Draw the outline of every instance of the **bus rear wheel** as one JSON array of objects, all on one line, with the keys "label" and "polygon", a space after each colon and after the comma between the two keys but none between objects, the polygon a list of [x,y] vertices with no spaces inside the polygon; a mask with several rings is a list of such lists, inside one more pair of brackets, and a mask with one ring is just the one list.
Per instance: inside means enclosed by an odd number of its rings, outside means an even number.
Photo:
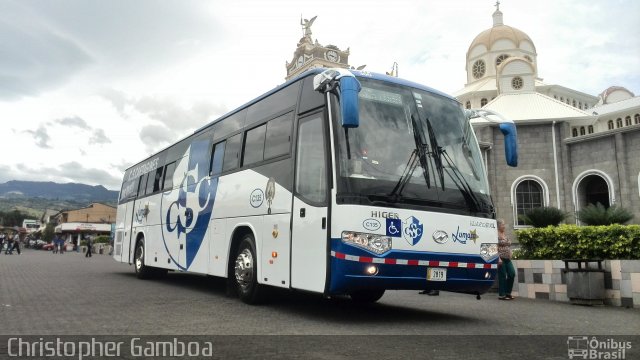
[{"label": "bus rear wheel", "polygon": [[352,301],[359,303],[375,303],[384,295],[385,291],[384,289],[380,290],[359,290],[354,292],[350,294]]},{"label": "bus rear wheel", "polygon": [[146,265],[144,259],[145,246],[144,243],[144,238],[143,238],[137,242],[134,255],[134,267],[136,275],[139,279],[149,279],[155,277],[161,277],[167,274],[167,270],[165,269],[157,268]]},{"label": "bus rear wheel", "polygon": [[136,275],[139,279],[149,279],[152,274],[152,269],[145,265],[144,258],[145,248],[144,243],[144,239],[140,239],[136,244],[134,255],[134,267]]},{"label": "bus rear wheel", "polygon": [[257,283],[257,261],[254,238],[251,234],[247,234],[241,241],[236,254],[234,269],[234,276],[238,295],[241,300],[248,304],[258,304],[264,302],[265,298],[265,290],[263,286]]}]

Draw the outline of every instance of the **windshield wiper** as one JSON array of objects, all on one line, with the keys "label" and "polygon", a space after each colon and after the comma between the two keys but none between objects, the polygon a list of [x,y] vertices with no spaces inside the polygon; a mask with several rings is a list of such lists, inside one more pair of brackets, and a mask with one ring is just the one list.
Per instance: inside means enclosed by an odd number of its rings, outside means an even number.
[{"label": "windshield wiper", "polygon": [[397,184],[388,196],[391,198],[396,199],[400,197],[402,192],[412,176],[419,163],[421,165],[427,188],[431,188],[429,166],[427,159],[428,151],[428,146],[422,138],[423,131],[418,128],[418,124],[413,114],[411,116],[413,135],[416,148],[412,152],[400,178]]},{"label": "windshield wiper", "polygon": [[[451,159],[446,150],[439,146],[433,129],[430,120],[426,119],[429,136],[433,149],[432,154],[441,183],[442,189],[444,192],[444,176],[445,170],[456,186],[462,194],[467,204],[476,212],[482,211],[481,203],[474,193],[469,184],[461,174],[461,172],[455,163]],[[450,173],[448,169],[445,169],[442,162],[442,158],[444,158],[449,168],[452,169],[453,174]]]}]

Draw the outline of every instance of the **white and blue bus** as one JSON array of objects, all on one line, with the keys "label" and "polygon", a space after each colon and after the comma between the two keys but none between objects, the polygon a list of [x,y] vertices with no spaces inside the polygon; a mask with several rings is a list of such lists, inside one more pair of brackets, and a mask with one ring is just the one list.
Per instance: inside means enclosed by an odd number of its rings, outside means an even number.
[{"label": "white and blue bus", "polygon": [[455,99],[433,89],[398,78],[366,72],[337,69],[313,69],[199,129],[191,135],[126,170],[118,202],[114,257],[117,261],[133,264],[138,277],[147,278],[174,270],[223,277],[245,303],[262,302],[269,286],[313,292],[326,295],[349,295],[356,302],[376,302],[387,289],[440,290],[480,295],[491,287],[497,272],[497,228],[487,178],[476,137],[470,124],[470,118],[480,116],[499,125],[504,134],[507,163],[517,165],[517,143],[514,123],[480,111],[464,110]]}]

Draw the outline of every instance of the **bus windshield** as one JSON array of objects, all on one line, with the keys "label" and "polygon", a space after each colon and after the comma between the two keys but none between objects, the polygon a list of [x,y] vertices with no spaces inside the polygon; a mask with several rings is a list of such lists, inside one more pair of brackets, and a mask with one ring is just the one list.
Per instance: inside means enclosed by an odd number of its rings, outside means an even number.
[{"label": "bus windshield", "polygon": [[492,210],[487,181],[476,139],[459,103],[443,96],[418,89],[370,79],[360,78],[362,89],[359,95],[360,122],[358,128],[350,129],[346,132],[341,128],[337,131],[338,147],[338,203],[379,203],[385,206],[403,206],[395,204],[436,207],[458,213],[483,213],[490,214]]}]

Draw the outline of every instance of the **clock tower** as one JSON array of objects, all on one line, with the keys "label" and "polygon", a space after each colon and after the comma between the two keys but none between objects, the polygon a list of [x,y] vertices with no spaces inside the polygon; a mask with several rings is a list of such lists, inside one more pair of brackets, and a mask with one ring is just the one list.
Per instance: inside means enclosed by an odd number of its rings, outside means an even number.
[{"label": "clock tower", "polygon": [[303,36],[299,41],[295,50],[292,61],[285,64],[287,73],[285,79],[288,80],[296,76],[309,69],[321,67],[326,68],[350,68],[348,63],[349,49],[345,51],[341,50],[336,46],[332,45],[323,46],[316,40],[314,41],[311,36],[311,26],[317,17],[314,17],[309,20],[307,19],[301,20],[301,24],[303,32]]}]

